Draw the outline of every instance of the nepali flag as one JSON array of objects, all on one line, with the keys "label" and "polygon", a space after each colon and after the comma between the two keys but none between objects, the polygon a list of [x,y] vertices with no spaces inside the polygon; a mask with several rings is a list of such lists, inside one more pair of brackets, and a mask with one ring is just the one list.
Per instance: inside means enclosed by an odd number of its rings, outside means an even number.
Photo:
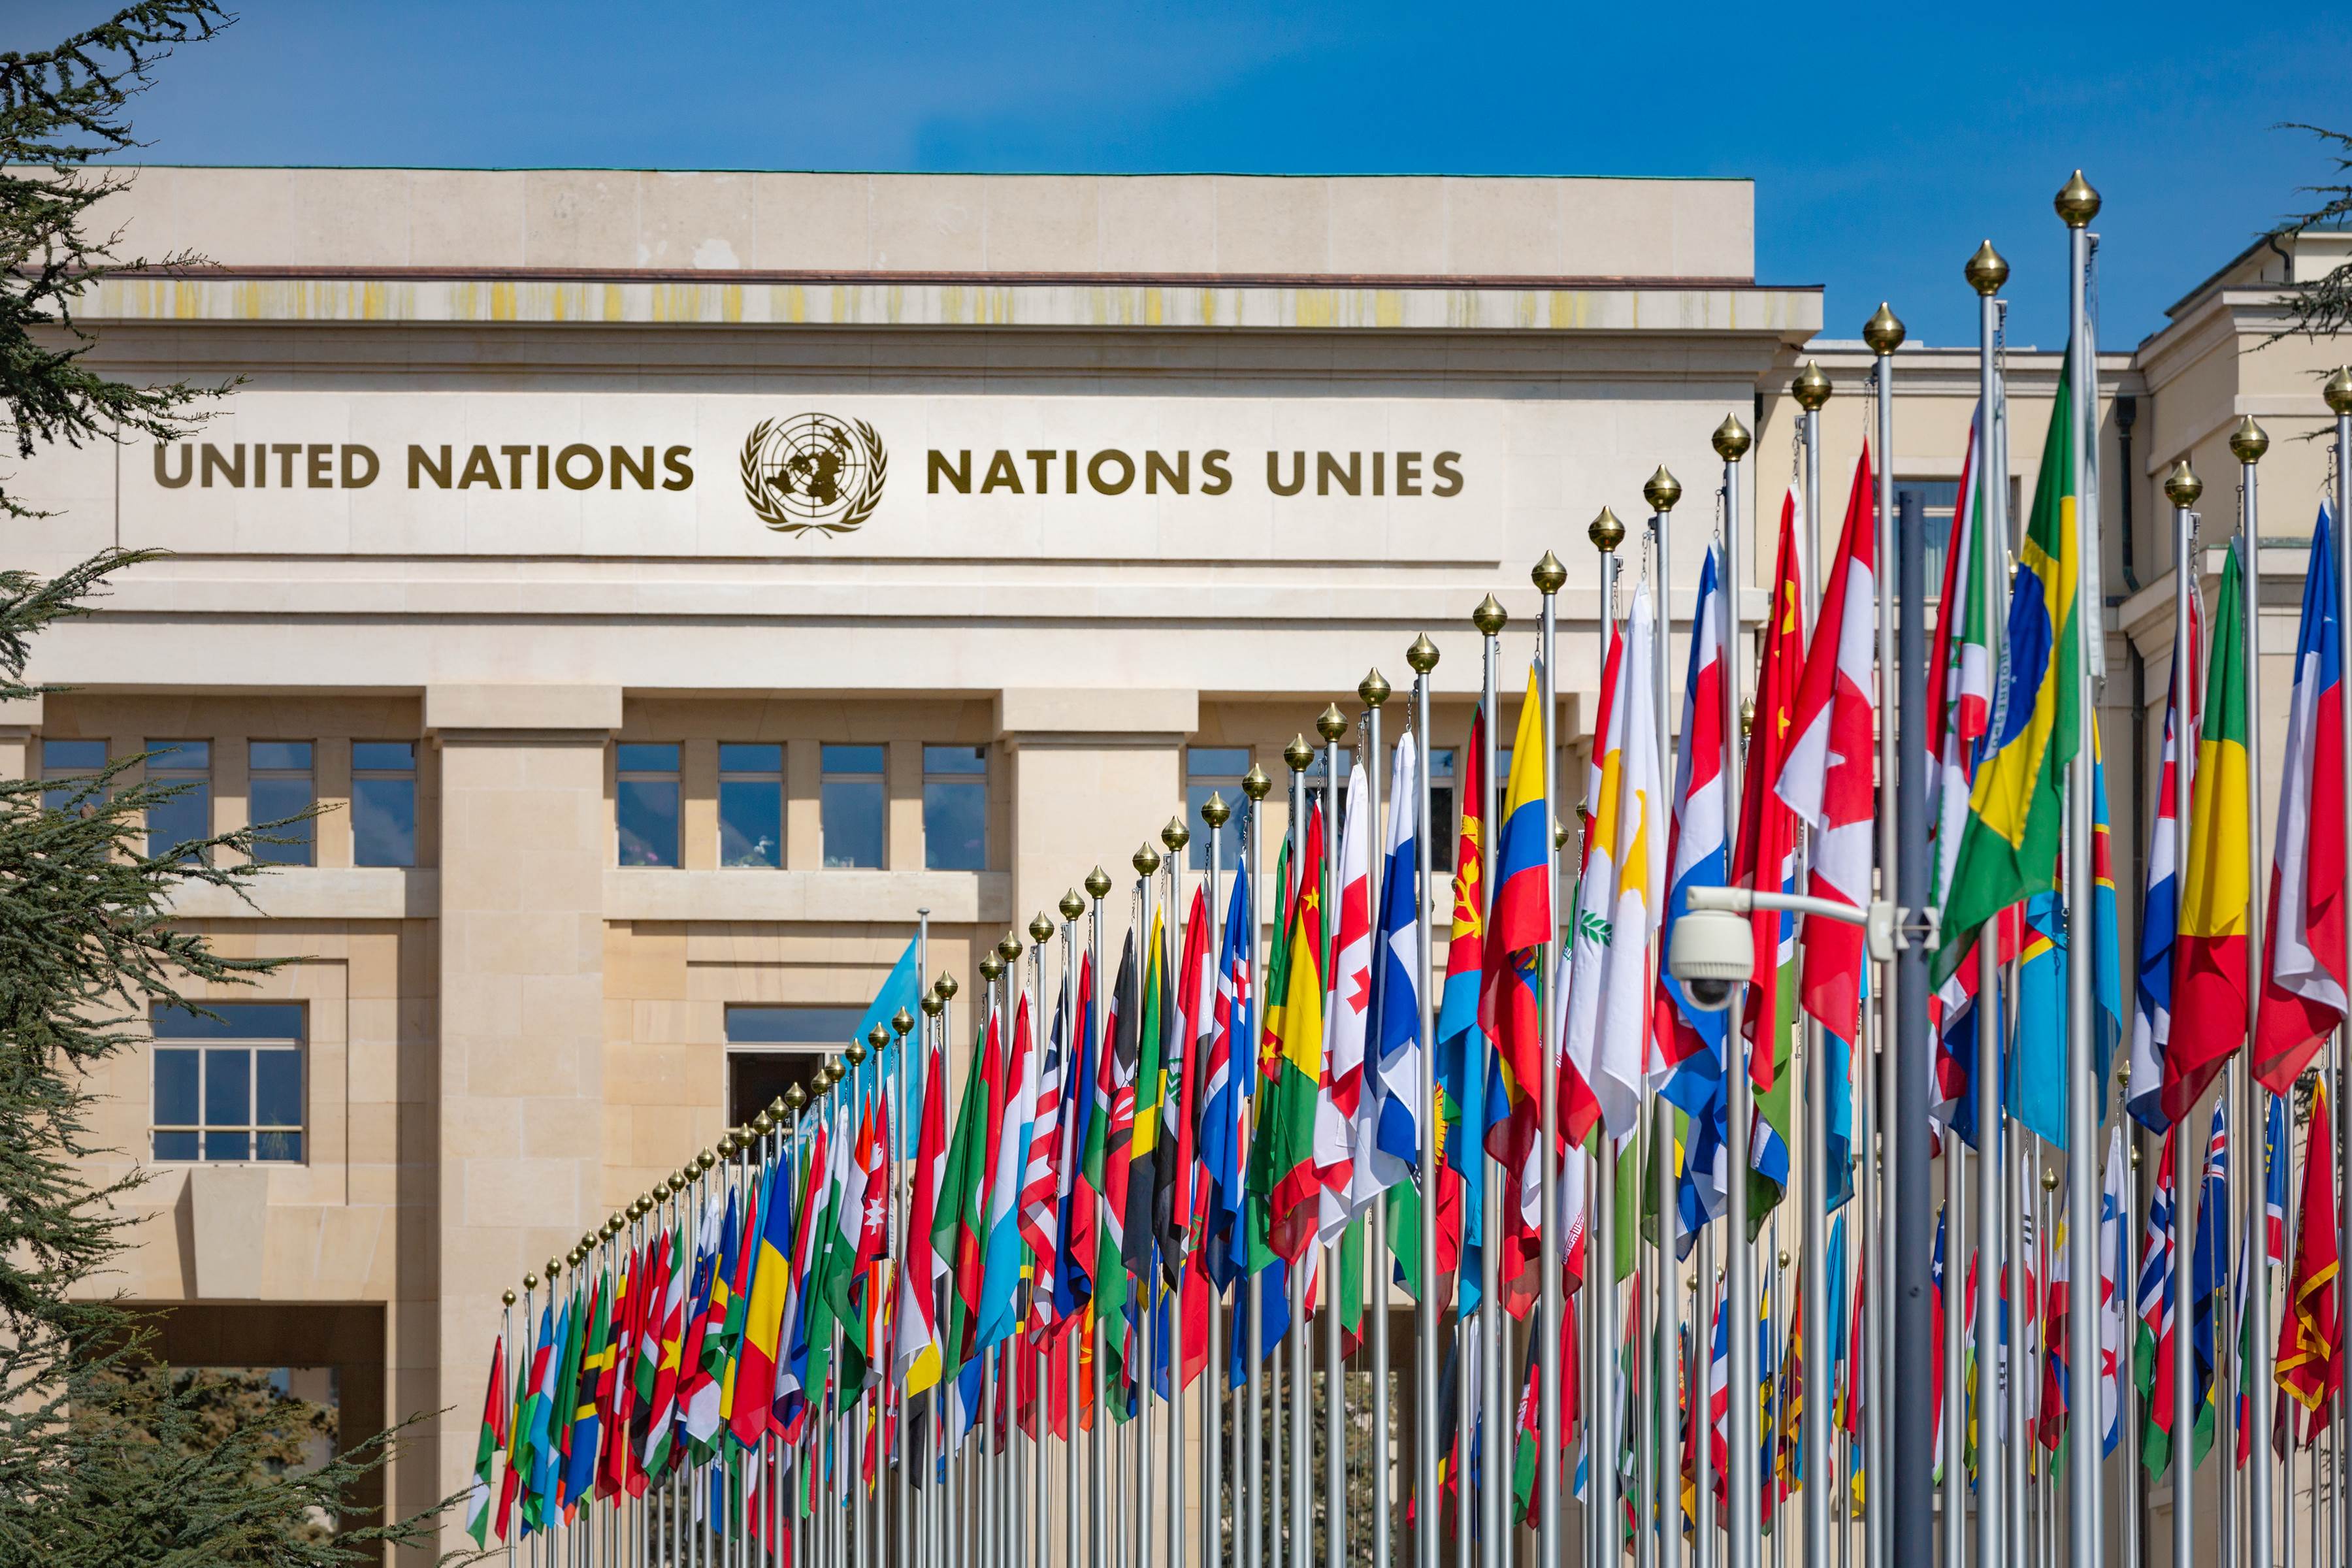
[{"label": "nepali flag", "polygon": [[2270,889],[2268,944],[2252,1057],[2254,1075],[2274,1093],[2284,1093],[2346,1016],[2346,899],[2347,895],[2341,689],[2342,635],[2331,512],[2322,505],[2312,541],[2303,601]]},{"label": "nepali flag", "polygon": [[[1871,456],[1865,443],[1853,480],[1843,533],[1831,570],[1798,692],[1791,746],[1777,788],[1790,810],[1815,830],[1810,892],[1861,910],[1872,897],[1875,796],[1874,770],[1876,622]],[[1801,948],[1801,1004],[1832,1034],[1851,1044],[1858,1037],[1864,934],[1858,924],[1808,916]]]},{"label": "nepali flag", "polygon": [[[2192,594],[2186,658],[2175,661],[2168,689],[2159,784],[2156,798],[2143,904],[2129,1062],[2131,1069],[2126,1110],[2144,1126],[2159,1133],[2170,1124],[2163,1101],[2163,1066],[2169,1051],[2175,953],[2179,915],[2181,839],[2176,802],[2184,770],[2193,789],[2194,753],[2185,752],[2180,741],[2198,706],[2199,599]],[[2179,678],[2184,662],[2189,672],[2190,689],[2184,705]]]}]

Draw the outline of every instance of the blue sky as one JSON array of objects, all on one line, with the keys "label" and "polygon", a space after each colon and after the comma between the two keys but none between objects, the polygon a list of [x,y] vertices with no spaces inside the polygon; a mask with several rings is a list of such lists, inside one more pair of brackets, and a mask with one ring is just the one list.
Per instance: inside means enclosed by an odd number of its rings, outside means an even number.
[{"label": "blue sky", "polygon": [[[1064,171],[1400,172],[1747,176],[1756,182],[1759,278],[1827,286],[1827,336],[1850,337],[1884,296],[1923,342],[1973,342],[1975,311],[1959,268],[1988,235],[2012,261],[2013,342],[2054,344],[2063,334],[2063,238],[2048,199],[2077,163],[2102,191],[2102,343],[2123,348],[2162,324],[2162,310],[2300,202],[2297,186],[2334,177],[2321,144],[2276,122],[2311,120],[2352,132],[2352,6],[2215,8],[2209,4],[1728,7],[1662,5],[1433,7],[1185,0],[1148,7],[1076,5],[520,4],[491,0],[304,5],[247,0],[234,28],[168,62],[135,112],[152,160],[184,163]],[[0,19],[0,48],[37,47],[111,7],[37,0]]]}]

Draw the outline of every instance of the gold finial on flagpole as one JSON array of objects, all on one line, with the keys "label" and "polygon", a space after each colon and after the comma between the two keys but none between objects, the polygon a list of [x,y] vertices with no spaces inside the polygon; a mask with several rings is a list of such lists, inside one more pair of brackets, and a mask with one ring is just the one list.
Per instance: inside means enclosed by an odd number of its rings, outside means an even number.
[{"label": "gold finial on flagpole", "polygon": [[1680,483],[1662,463],[1642,488],[1643,496],[1654,513],[1670,512],[1680,498],[1683,489]]},{"label": "gold finial on flagpole", "polygon": [[1271,791],[1272,780],[1256,763],[1253,762],[1252,766],[1242,781],[1243,791],[1253,802],[1262,802]]},{"label": "gold finial on flagpole", "polygon": [[1823,406],[1832,395],[1832,385],[1829,378],[1814,362],[1809,361],[1792,381],[1790,388],[1791,395],[1806,412],[1816,412]]},{"label": "gold finial on flagpole", "polygon": [[1418,674],[1425,676],[1434,669],[1440,659],[1440,651],[1424,633],[1418,635],[1406,652],[1407,664]]},{"label": "gold finial on flagpole", "polygon": [[1883,301],[1862,329],[1864,342],[1877,355],[1891,355],[1908,336],[1905,325],[1892,311],[1887,302]]},{"label": "gold finial on flagpole", "polygon": [[1531,572],[1531,580],[1539,592],[1547,595],[1556,595],[1564,584],[1567,577],[1566,568],[1549,548]]},{"label": "gold finial on flagpole", "polygon": [[1508,614],[1490,592],[1473,611],[1471,617],[1474,626],[1484,637],[1497,636],[1508,623]]},{"label": "gold finial on flagpole", "polygon": [[1622,524],[1611,509],[1605,505],[1588,528],[1588,539],[1598,551],[1604,552],[1614,551],[1622,543],[1625,531]]},{"label": "gold finial on flagpole", "polygon": [[2068,227],[2084,228],[2095,219],[2102,205],[2101,196],[2087,182],[2078,167],[2053,199],[2053,207]]},{"label": "gold finial on flagpole", "polygon": [[1727,415],[1712,437],[1712,445],[1718,457],[1726,462],[1738,461],[1752,447],[1752,437],[1736,415]]},{"label": "gold finial on flagpole", "polygon": [[1380,708],[1392,692],[1390,684],[1375,667],[1360,680],[1357,689],[1360,698],[1369,708]]},{"label": "gold finial on flagpole", "polygon": [[2004,285],[2010,274],[2010,266],[1994,247],[1987,237],[1964,267],[1964,275],[1970,287],[1981,295],[1990,296],[1997,293]]},{"label": "gold finial on flagpole", "polygon": [[2203,488],[2202,481],[2195,475],[2185,458],[2178,461],[2163,483],[2164,492],[2176,507],[2185,510],[2193,506],[2201,495]]},{"label": "gold finial on flagpole", "polygon": [[2257,463],[2265,453],[2269,445],[2269,437],[2258,422],[2249,416],[2242,419],[2233,431],[2229,443],[2231,451],[2241,463],[2249,465]]}]

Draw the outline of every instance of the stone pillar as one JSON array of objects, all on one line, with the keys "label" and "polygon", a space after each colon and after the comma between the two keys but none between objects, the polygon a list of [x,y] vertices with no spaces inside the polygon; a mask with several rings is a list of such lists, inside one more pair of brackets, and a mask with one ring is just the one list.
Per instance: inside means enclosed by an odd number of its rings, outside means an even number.
[{"label": "stone pillar", "polygon": [[[439,745],[441,848],[438,1276],[441,1428],[434,1468],[445,1495],[466,1485],[488,1354],[499,1324],[500,1293],[569,1249],[603,1215],[603,879],[613,859],[604,800],[606,743],[622,719],[619,688],[562,686],[450,686],[427,689],[424,722]],[[443,1531],[443,1548],[458,1545],[463,1522],[453,1511]]]},{"label": "stone pillar", "polygon": [[[1053,909],[1064,891],[1079,884],[1091,867],[1100,862],[1121,890],[1133,883],[1129,856],[1147,839],[1159,847],[1159,830],[1183,808],[1182,747],[1200,721],[1197,692],[1187,689],[1007,689],[999,695],[998,727],[1009,752],[1012,844],[1004,864],[1012,875],[1013,911],[1024,921],[1029,911]],[[1107,900],[1106,964],[1114,964],[1126,918],[1123,891]]]}]

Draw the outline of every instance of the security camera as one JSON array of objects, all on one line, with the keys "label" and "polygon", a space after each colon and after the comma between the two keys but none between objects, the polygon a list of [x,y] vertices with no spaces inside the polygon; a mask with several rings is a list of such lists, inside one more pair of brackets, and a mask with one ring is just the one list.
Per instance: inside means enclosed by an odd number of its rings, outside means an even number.
[{"label": "security camera", "polygon": [[1729,911],[1695,909],[1685,911],[1675,923],[1667,960],[1668,970],[1692,1005],[1702,1011],[1719,1012],[1729,1007],[1737,986],[1750,977],[1753,960],[1752,931],[1748,920]]}]

